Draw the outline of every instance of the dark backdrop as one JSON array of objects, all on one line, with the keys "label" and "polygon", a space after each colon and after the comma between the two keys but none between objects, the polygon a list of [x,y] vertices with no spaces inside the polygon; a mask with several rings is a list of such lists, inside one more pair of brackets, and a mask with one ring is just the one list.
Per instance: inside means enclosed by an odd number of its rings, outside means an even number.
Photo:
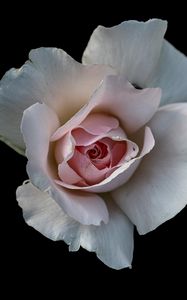
[{"label": "dark backdrop", "polygon": [[[129,282],[133,283],[136,291],[135,279],[143,281],[142,291],[147,290],[147,283],[148,277],[155,286],[155,290],[160,286],[162,277],[162,284],[167,283],[168,276],[174,280],[180,279],[182,287],[182,280],[187,274],[187,248],[186,244],[187,228],[187,207],[173,219],[167,222],[154,231],[144,236],[139,236],[135,231],[135,246],[133,264],[133,268],[116,271],[108,268],[97,259],[94,253],[90,253],[82,249],[75,253],[69,253],[67,244],[60,242],[53,242],[43,236],[32,228],[26,225],[22,217],[22,213],[16,202],[15,193],[16,187],[21,184],[27,177],[25,170],[26,160],[1,142],[0,145],[0,182],[1,218],[3,222],[1,229],[4,253],[2,257],[5,268],[3,274],[7,283],[18,282],[15,292],[21,293],[24,286],[29,294],[35,293],[38,287],[46,291],[51,290],[60,291],[62,298],[65,291],[70,297],[75,291],[78,297],[85,295],[89,298],[95,293],[100,298],[100,291],[114,291],[119,294],[124,293],[124,297],[129,287]],[[104,10],[99,3],[90,2],[77,6],[72,3],[68,5],[52,3],[42,5],[39,10],[39,4],[33,3],[11,6],[1,10],[2,17],[0,21],[1,31],[0,64],[0,73],[1,77],[10,67],[20,67],[27,60],[29,49],[45,46],[57,47],[62,48],[76,59],[80,61],[82,53],[93,30],[99,24],[107,26],[115,25],[126,19],[146,20],[153,17],[163,18],[169,20],[169,25],[166,38],[180,50],[187,55],[187,45],[185,36],[187,21],[182,18],[183,7],[179,6],[171,7],[165,11],[159,6],[153,3],[144,8],[142,3],[139,7],[133,3],[131,8],[117,4],[115,0],[112,4],[107,4]],[[85,293],[85,288],[89,283],[90,291]],[[169,283],[168,289],[173,289],[173,285]],[[7,292],[12,290],[7,288]]]}]

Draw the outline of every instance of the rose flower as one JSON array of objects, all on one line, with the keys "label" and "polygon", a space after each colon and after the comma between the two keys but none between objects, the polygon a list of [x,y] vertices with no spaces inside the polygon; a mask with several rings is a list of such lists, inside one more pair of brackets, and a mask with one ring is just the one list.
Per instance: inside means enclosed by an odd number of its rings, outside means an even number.
[{"label": "rose flower", "polygon": [[83,65],[77,62],[62,50],[54,48],[39,48],[30,52],[28,61],[19,69],[10,69],[1,80],[0,93],[0,130],[1,140],[28,158],[27,171],[29,180],[17,189],[17,200],[23,211],[23,215],[27,223],[52,240],[63,240],[68,244],[71,251],[77,251],[80,246],[90,251],[95,251],[99,259],[112,268],[118,269],[131,266],[133,251],[133,226],[135,225],[140,234],[145,234],[177,214],[187,204],[187,103],[181,103],[187,101],[187,62],[186,57],[163,39],[167,25],[165,21],[154,19],[147,22],[128,21],[109,29],[99,26],[94,32],[83,55]]}]

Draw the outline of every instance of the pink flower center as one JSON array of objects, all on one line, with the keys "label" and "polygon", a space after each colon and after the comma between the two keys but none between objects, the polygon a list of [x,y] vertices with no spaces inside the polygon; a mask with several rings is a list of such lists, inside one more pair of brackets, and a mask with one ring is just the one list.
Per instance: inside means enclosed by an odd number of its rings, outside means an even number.
[{"label": "pink flower center", "polygon": [[[87,158],[88,156],[91,160],[100,159],[101,159],[107,156],[108,152],[107,146],[103,143],[98,141],[98,142],[94,143],[96,144],[91,145],[90,150],[89,148],[86,152]],[[79,148],[81,147],[76,147]]]}]

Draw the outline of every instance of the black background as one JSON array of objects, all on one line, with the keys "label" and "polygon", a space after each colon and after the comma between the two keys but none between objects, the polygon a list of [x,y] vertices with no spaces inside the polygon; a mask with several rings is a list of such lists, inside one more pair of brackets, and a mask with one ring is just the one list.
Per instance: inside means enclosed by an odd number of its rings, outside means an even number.
[{"label": "black background", "polygon": [[[143,282],[142,290],[147,290],[147,280],[150,279],[155,286],[155,291],[170,278],[178,280],[180,289],[187,274],[187,248],[186,244],[187,228],[187,207],[173,219],[167,222],[154,231],[144,236],[139,236],[135,231],[135,246],[133,264],[133,268],[116,271],[109,268],[99,261],[94,254],[81,249],[75,253],[69,253],[67,244],[60,242],[52,242],[30,227],[26,225],[22,217],[21,209],[17,205],[15,194],[15,190],[27,177],[25,170],[26,160],[1,142],[0,145],[0,180],[1,219],[3,223],[1,228],[2,244],[5,251],[2,256],[2,263],[5,267],[2,275],[8,283],[17,283],[13,290],[22,293],[23,286],[30,293],[35,293],[39,286],[43,291],[60,291],[62,298],[65,291],[70,297],[75,291],[78,297],[85,295],[89,298],[95,293],[100,298],[100,291],[115,291],[116,297],[122,293],[125,296],[130,287],[129,283],[133,283],[134,287],[131,292],[136,289],[135,279]],[[10,67],[20,67],[27,59],[30,49],[45,46],[62,48],[79,62],[90,35],[97,25],[112,26],[129,19],[145,20],[156,17],[168,20],[169,24],[166,38],[180,50],[187,55],[186,29],[187,21],[182,17],[183,7],[172,5],[164,11],[162,6],[153,3],[144,7],[142,3],[140,7],[134,4],[130,7],[125,4],[120,5],[115,1],[105,5],[105,9],[95,2],[88,2],[77,7],[74,3],[69,4],[45,3],[39,9],[39,4],[33,3],[10,6],[1,10],[2,17],[0,21],[1,34],[0,59],[0,73],[1,77]],[[89,292],[85,292],[85,286],[89,286]],[[169,282],[169,290],[174,288]],[[7,292],[12,290],[8,288]]]}]

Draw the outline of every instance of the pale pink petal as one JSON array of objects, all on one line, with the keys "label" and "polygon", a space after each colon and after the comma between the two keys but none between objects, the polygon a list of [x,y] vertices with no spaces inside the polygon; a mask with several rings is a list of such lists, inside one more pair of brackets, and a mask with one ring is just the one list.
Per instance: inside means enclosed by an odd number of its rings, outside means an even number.
[{"label": "pale pink petal", "polygon": [[[92,159],[91,160],[94,166],[95,166],[99,169],[101,169],[105,168],[105,167],[110,165],[111,156],[110,151],[110,150],[109,148],[107,154],[103,157],[101,158],[99,157]],[[82,153],[83,155],[87,155],[87,153],[88,151],[93,149],[94,145],[93,143],[92,145],[90,145],[86,147],[78,147],[78,151]],[[108,147],[108,145],[105,146]]]},{"label": "pale pink petal", "polygon": [[93,95],[88,103],[71,119],[65,124],[55,132],[51,138],[51,141],[56,141],[66,133],[81,124],[90,113],[91,112],[100,112],[111,115],[117,118],[120,122],[121,126],[126,133],[131,134],[135,132],[148,122],[150,120],[157,110],[160,102],[161,94],[161,90],[158,88],[145,89],[141,90],[135,88],[128,82],[124,76],[114,76],[110,75],[105,78],[102,83],[98,89]]},{"label": "pale pink petal", "polygon": [[68,162],[72,169],[76,171],[81,177],[85,179],[86,182],[90,185],[96,184],[105,179],[105,175],[108,170],[108,168],[107,167],[103,169],[99,170],[90,162],[90,158],[89,160],[86,155],[81,154],[79,151],[75,150],[74,155]]},{"label": "pale pink petal", "polygon": [[87,146],[92,144],[98,140],[100,139],[100,137],[95,135],[93,135],[85,131],[84,129],[80,128],[75,128],[77,129],[72,130],[71,135],[72,133],[72,136],[75,141],[76,146]]},{"label": "pale pink petal", "polygon": [[125,154],[127,149],[127,147],[126,143],[122,142],[116,142],[112,150],[111,151],[111,167],[116,166]]},{"label": "pale pink petal", "polygon": [[108,212],[105,204],[101,197],[97,195],[80,192],[76,192],[65,189],[56,184],[54,180],[55,179],[55,172],[51,168],[50,162],[48,160],[49,141],[52,134],[59,126],[58,119],[54,112],[44,104],[35,104],[25,111],[22,122],[22,131],[26,145],[28,161],[27,170],[32,183],[42,191],[49,190],[53,198],[63,209],[67,214],[79,222],[88,225],[92,224],[99,225],[101,221],[108,222]]},{"label": "pale pink petal", "polygon": [[55,158],[57,163],[59,164],[64,160],[68,160],[73,154],[75,146],[75,142],[70,133],[68,133],[58,141],[56,143],[54,151]]},{"label": "pale pink petal", "polygon": [[70,167],[68,163],[64,161],[60,165],[59,163],[58,170],[58,174],[61,180],[64,181],[69,184],[76,184],[80,182],[81,180],[82,182],[82,177],[81,177]]},{"label": "pale pink petal", "polygon": [[137,171],[129,182],[120,188],[113,192],[113,196],[118,204],[136,226],[140,234],[144,234],[154,229],[177,214],[187,203],[187,130],[187,104],[183,103],[164,106],[157,112],[149,124],[155,137],[156,144],[152,152],[143,159]]},{"label": "pale pink petal", "polygon": [[105,176],[111,175],[105,179],[101,182],[87,187],[79,187],[72,185],[63,184],[64,187],[68,187],[70,189],[74,189],[92,192],[97,193],[108,192],[113,190],[120,186],[128,181],[139,165],[141,161],[142,158],[152,150],[155,144],[154,138],[151,131],[149,127],[146,127],[145,129],[143,146],[141,151],[139,155],[131,160],[124,163],[111,174],[110,173],[110,168],[108,171],[109,173]]},{"label": "pale pink petal", "polygon": [[115,118],[111,116],[106,115],[101,113],[92,113],[94,114],[90,114],[79,126],[80,128],[84,128],[83,129],[91,134],[96,135],[101,135],[105,134],[111,130],[114,129],[118,128],[119,124],[119,121]]}]

